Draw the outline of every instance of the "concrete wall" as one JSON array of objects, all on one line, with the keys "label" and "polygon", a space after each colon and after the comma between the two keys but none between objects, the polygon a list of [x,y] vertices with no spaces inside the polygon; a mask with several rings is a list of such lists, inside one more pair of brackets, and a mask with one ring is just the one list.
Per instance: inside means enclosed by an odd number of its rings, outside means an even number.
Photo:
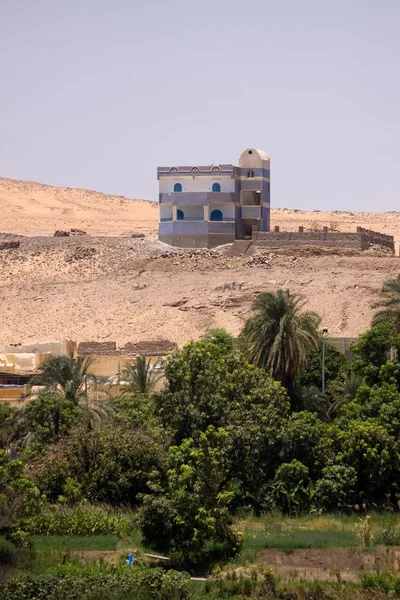
[{"label": "concrete wall", "polygon": [[253,237],[253,241],[256,246],[269,247],[301,246],[306,245],[316,246],[356,248],[361,250],[361,235],[357,233],[316,232],[254,232]]},{"label": "concrete wall", "polygon": [[159,240],[169,245],[181,248],[193,248],[197,249],[202,248],[213,248],[222,245],[232,243],[235,241],[235,235],[234,231],[235,227],[235,223],[209,223],[212,230],[214,225],[224,225],[232,227],[232,233],[221,233],[217,232],[213,233],[211,232],[206,235],[159,235]]},{"label": "concrete wall", "polygon": [[181,248],[208,248],[208,234],[201,235],[169,234],[165,234],[161,233],[161,225],[165,224],[160,224],[159,240],[164,243],[173,246]]},{"label": "concrete wall", "polygon": [[170,235],[180,235],[184,236],[197,235],[206,235],[208,232],[208,222],[202,221],[189,221],[180,220],[176,221],[160,222],[159,225],[159,235],[161,240],[161,236]]},{"label": "concrete wall", "polygon": [[352,233],[344,232],[283,232],[253,232],[253,242],[255,246],[277,248],[289,246],[317,246],[337,248],[352,248],[360,250],[364,250],[369,248],[371,243],[384,246],[390,248],[394,253],[394,237],[358,228],[357,232]]}]

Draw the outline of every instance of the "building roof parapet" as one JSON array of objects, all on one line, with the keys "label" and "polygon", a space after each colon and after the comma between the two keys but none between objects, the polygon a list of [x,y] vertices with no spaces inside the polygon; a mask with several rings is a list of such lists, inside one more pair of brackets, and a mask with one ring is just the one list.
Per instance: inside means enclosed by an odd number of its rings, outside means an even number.
[{"label": "building roof parapet", "polygon": [[206,176],[218,175],[233,176],[235,172],[235,168],[234,165],[228,164],[222,164],[218,165],[194,166],[180,166],[158,167],[157,170],[157,178],[168,176],[174,177],[179,176],[197,176],[208,175]]}]

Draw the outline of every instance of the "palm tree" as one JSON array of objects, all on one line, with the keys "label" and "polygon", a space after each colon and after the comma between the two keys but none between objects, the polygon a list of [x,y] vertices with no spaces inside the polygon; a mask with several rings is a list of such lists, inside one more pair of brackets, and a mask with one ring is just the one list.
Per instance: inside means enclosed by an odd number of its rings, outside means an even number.
[{"label": "palm tree", "polygon": [[328,395],[315,386],[296,386],[294,390],[294,402],[297,411],[305,411],[317,413],[320,420],[325,421],[329,421],[329,411],[330,401]]},{"label": "palm tree", "polygon": [[360,374],[349,369],[342,373],[341,377],[332,385],[331,393],[333,394],[334,400],[330,407],[329,406],[328,414],[330,418],[336,417],[341,407],[354,399],[360,386],[365,383],[365,378]]},{"label": "palm tree", "polygon": [[317,329],[320,323],[320,317],[314,312],[301,312],[306,302],[302,296],[281,289],[274,293],[269,292],[261,293],[255,300],[253,305],[254,315],[246,322],[242,334],[249,346],[250,358],[256,365],[266,370],[276,380],[286,387],[293,404],[294,396],[294,387],[299,374],[305,367],[309,353],[317,347],[319,337]]},{"label": "palm tree", "polygon": [[25,446],[35,440],[35,413],[32,409],[32,405],[36,402],[36,407],[42,405],[46,418],[48,427],[51,434],[53,443],[57,443],[60,438],[60,420],[63,401],[68,401],[81,411],[89,430],[107,420],[114,414],[114,409],[105,394],[93,393],[93,386],[88,390],[88,381],[91,379],[95,381],[94,375],[89,372],[92,361],[91,357],[79,357],[76,361],[66,356],[51,356],[43,362],[36,375],[31,381],[31,385],[41,385],[46,387],[38,395],[30,393],[32,401],[16,412],[14,419],[15,431],[13,441],[20,445]]},{"label": "palm tree", "polygon": [[89,371],[92,361],[91,357],[79,357],[75,360],[67,356],[51,356],[44,361],[38,371],[37,376],[32,380],[33,385],[45,385],[48,389],[52,389],[56,392],[61,392],[67,400],[71,401],[77,405],[81,397],[87,397],[87,380],[94,377]]},{"label": "palm tree", "polygon": [[397,331],[400,333],[400,275],[395,279],[388,280],[384,282],[381,292],[381,300],[374,304],[372,308],[379,309],[373,316],[372,325],[373,326],[383,323],[391,323],[395,326]]},{"label": "palm tree", "polygon": [[122,374],[123,378],[122,389],[123,394],[128,395],[148,395],[153,392],[158,381],[163,377],[163,373],[155,373],[151,368],[151,359],[146,360],[145,356],[137,356],[135,362],[132,364],[127,364]]}]

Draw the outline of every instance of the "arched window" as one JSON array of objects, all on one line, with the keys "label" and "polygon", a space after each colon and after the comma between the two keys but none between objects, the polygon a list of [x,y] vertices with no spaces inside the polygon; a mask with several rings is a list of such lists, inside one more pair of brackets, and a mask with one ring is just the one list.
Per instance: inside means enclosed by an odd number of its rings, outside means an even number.
[{"label": "arched window", "polygon": [[254,178],[254,172],[253,170],[249,170],[248,172],[247,170],[247,178]]},{"label": "arched window", "polygon": [[221,187],[219,183],[213,183],[212,187],[212,191],[215,192],[219,192],[221,191]]},{"label": "arched window", "polygon": [[179,183],[175,183],[174,188],[174,192],[182,192],[182,185]]},{"label": "arched window", "polygon": [[211,212],[210,219],[212,221],[222,221],[223,217],[222,212],[218,209],[216,209]]},{"label": "arched window", "polygon": [[178,209],[177,212],[177,220],[183,220],[184,218],[184,212],[182,210]]}]

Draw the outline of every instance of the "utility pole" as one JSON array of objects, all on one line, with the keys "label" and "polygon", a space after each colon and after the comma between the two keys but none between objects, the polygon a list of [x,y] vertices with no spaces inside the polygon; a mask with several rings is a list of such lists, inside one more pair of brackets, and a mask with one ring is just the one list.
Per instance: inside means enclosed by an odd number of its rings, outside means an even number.
[{"label": "utility pole", "polygon": [[322,392],[325,393],[325,349],[326,337],[328,333],[328,328],[324,327],[323,329],[322,338]]}]

